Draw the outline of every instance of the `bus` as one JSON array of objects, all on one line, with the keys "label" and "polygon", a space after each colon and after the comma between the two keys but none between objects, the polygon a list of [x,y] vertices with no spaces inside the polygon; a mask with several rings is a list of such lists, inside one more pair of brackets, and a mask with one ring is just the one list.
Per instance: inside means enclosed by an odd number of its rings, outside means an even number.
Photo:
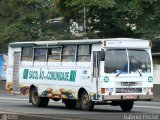
[{"label": "bus", "polygon": [[8,55],[7,82],[6,86],[7,90],[14,94],[27,95],[29,96],[29,102],[35,107],[46,107],[48,104],[50,99],[57,101],[61,100],[67,108],[74,108],[81,109],[87,111],[93,110],[94,105],[109,105],[120,106],[121,110],[126,112],[132,109],[135,101],[147,101],[152,100],[153,96],[152,90],[153,84],[153,67],[151,51],[151,41],[147,40],[138,39],[130,38],[109,38],[107,39],[96,39],[76,40],[48,41],[14,42],[9,44]]}]

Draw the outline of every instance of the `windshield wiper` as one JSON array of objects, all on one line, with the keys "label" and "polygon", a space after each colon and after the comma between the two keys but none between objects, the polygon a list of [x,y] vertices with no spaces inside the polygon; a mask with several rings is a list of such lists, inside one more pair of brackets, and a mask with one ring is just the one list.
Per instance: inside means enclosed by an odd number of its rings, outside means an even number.
[{"label": "windshield wiper", "polygon": [[142,74],[138,69],[138,73],[140,74],[141,77],[142,75]]},{"label": "windshield wiper", "polygon": [[122,71],[117,74],[115,75],[118,76],[122,73],[122,72]]}]

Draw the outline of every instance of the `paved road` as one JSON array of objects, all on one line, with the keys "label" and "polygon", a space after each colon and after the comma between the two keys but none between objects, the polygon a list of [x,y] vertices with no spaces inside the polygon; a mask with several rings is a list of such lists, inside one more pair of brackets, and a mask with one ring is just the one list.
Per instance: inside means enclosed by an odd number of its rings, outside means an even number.
[{"label": "paved road", "polygon": [[[122,120],[127,119],[125,120],[134,119],[142,120],[140,119],[148,120],[152,119],[156,120],[160,119],[160,103],[158,102],[135,102],[135,103],[134,107],[131,112],[126,113],[121,111],[120,107],[118,106],[98,105],[96,105],[93,111],[89,112],[88,111],[74,110],[66,109],[64,105],[60,102],[53,102],[51,99],[49,105],[47,108],[34,108],[28,101],[28,97],[26,96],[18,96],[7,94],[0,94],[0,114],[3,115],[5,114],[3,113],[7,113],[7,115],[14,114],[16,114],[19,120],[23,119],[24,116],[28,116],[28,119],[32,119],[31,118],[35,120],[36,118],[39,120],[48,119],[53,119],[68,120],[72,119],[73,120],[111,120]],[[1,120],[1,115],[0,118]]]}]

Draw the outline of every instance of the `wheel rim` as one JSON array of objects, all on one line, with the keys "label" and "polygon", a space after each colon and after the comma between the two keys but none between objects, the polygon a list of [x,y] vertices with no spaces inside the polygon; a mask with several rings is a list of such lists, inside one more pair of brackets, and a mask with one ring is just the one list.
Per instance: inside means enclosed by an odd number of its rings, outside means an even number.
[{"label": "wheel rim", "polygon": [[88,95],[84,95],[83,98],[83,104],[84,106],[88,106],[89,100],[89,99]]},{"label": "wheel rim", "polygon": [[32,99],[33,103],[37,103],[38,99],[38,92],[36,91],[34,91],[32,95]]}]

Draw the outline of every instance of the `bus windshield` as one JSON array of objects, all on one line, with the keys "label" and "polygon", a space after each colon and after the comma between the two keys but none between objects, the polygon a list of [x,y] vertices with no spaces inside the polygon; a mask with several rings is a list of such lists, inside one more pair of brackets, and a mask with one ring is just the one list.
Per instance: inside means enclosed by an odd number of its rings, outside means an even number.
[{"label": "bus windshield", "polygon": [[105,73],[113,73],[120,74],[118,73],[126,74],[130,74],[139,72],[140,74],[143,73],[150,73],[151,71],[151,64],[150,57],[147,51],[146,50],[138,49],[110,49],[105,51],[105,70],[104,68]]}]

